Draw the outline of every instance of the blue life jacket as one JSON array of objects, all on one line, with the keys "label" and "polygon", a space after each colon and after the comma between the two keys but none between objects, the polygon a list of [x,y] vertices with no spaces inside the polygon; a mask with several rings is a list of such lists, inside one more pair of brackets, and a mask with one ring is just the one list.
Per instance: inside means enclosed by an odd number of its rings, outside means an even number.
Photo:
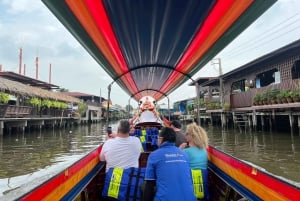
[{"label": "blue life jacket", "polygon": [[102,197],[110,199],[108,200],[129,201],[137,201],[141,200],[140,187],[144,180],[145,172],[145,168],[135,168],[131,167],[133,168],[125,168],[127,169],[119,168],[110,168],[106,174],[105,179],[104,187],[102,193]]}]

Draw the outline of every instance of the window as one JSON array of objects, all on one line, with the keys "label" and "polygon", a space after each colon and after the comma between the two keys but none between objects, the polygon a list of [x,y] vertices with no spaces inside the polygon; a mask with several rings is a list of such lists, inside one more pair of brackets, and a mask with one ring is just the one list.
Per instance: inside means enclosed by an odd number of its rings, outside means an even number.
[{"label": "window", "polygon": [[246,81],[244,78],[243,80],[235,81],[237,82],[232,83],[231,88],[231,93],[236,93],[245,92],[245,81]]},{"label": "window", "polygon": [[292,66],[291,73],[292,75],[292,79],[296,79],[300,78],[300,60],[296,60],[298,61],[295,61],[294,65]]},{"label": "window", "polygon": [[266,71],[257,75],[256,78],[256,88],[258,88],[270,85],[271,84],[275,83],[275,77],[276,75],[276,80],[278,80],[278,76],[280,80],[280,74],[276,72],[280,72],[276,69],[271,69],[273,70]]}]

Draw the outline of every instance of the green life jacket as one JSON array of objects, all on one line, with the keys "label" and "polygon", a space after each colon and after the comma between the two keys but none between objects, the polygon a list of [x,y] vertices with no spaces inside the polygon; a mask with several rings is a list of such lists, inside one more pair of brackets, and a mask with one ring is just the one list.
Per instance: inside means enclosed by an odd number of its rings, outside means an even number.
[{"label": "green life jacket", "polygon": [[208,187],[207,180],[208,175],[207,170],[195,169],[193,169],[191,170],[193,183],[194,191],[194,195],[195,195],[197,199],[202,199],[206,196],[208,196],[205,194],[208,194]]}]

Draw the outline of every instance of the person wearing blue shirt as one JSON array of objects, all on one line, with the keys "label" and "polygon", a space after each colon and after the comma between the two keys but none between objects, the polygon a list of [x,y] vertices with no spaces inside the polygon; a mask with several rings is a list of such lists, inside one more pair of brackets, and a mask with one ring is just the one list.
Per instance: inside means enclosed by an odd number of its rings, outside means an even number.
[{"label": "person wearing blue shirt", "polygon": [[187,154],[182,150],[175,146],[176,136],[175,132],[172,128],[166,127],[161,130],[159,135],[158,140],[159,149],[155,150],[150,154],[148,159],[147,164],[145,175],[145,184],[142,201],[195,201],[197,200],[194,194],[193,185],[191,174],[191,171]]}]

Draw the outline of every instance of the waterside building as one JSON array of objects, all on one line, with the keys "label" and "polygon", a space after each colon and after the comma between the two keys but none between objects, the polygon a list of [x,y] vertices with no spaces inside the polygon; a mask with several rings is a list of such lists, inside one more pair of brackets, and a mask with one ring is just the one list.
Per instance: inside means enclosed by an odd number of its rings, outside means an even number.
[{"label": "waterside building", "polygon": [[[209,120],[213,123],[219,123],[225,126],[232,123],[236,126],[244,126],[265,129],[280,129],[286,124],[292,131],[300,127],[300,72],[300,39],[290,44],[261,57],[219,77],[199,78],[194,81],[198,82],[200,93],[200,102],[201,114],[200,118],[205,121]],[[190,85],[195,85],[195,83],[191,83]]]}]

